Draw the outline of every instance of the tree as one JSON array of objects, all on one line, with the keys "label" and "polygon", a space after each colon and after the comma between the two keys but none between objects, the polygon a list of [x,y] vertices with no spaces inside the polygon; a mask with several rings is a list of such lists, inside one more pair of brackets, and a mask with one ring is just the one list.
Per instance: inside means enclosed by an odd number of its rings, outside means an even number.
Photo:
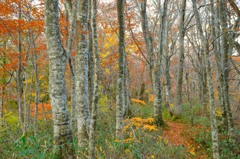
[{"label": "tree", "polygon": [[200,35],[200,38],[203,44],[202,45],[204,49],[204,58],[206,65],[207,78],[208,86],[209,101],[210,107],[210,111],[211,129],[212,136],[213,150],[213,157],[214,159],[218,159],[220,158],[219,154],[218,135],[218,131],[216,119],[216,109],[214,95],[214,91],[212,79],[212,75],[210,62],[209,57],[209,47],[207,38],[205,37],[203,32],[200,18],[199,13],[197,9],[196,2],[196,0],[192,0],[194,13],[198,30]]},{"label": "tree", "polygon": [[49,89],[53,115],[53,129],[54,141],[55,145],[60,146],[58,150],[56,155],[62,158],[66,157],[72,153],[71,147],[67,144],[72,142],[72,136],[71,132],[70,125],[69,115],[67,107],[67,100],[65,82],[65,74],[67,58],[67,55],[63,48],[60,36],[59,27],[59,23],[58,10],[59,4],[58,0],[45,0],[45,30],[46,36],[47,50],[49,58]]},{"label": "tree", "polygon": [[118,57],[118,71],[117,90],[117,95],[116,114],[116,139],[122,139],[123,120],[124,113],[123,115],[125,102],[124,84],[125,72],[124,74],[125,68],[125,42],[124,35],[125,37],[124,16],[124,0],[117,0],[117,6],[118,20],[119,36],[118,34],[119,42],[118,47],[119,47],[118,51],[119,56]]},{"label": "tree", "polygon": [[147,4],[147,0],[145,0],[141,2],[141,25],[143,33],[145,43],[146,47],[147,55],[148,59],[146,59],[149,66],[150,75],[152,83],[153,91],[155,88],[155,83],[154,81],[155,77],[154,68],[154,64],[156,63],[154,59],[154,53],[153,42],[153,38],[150,33],[149,28],[147,13],[146,8]]},{"label": "tree", "polygon": [[162,92],[160,77],[161,73],[162,61],[164,48],[164,44],[167,44],[164,42],[166,39],[166,21],[168,4],[168,0],[164,0],[163,6],[163,10],[161,16],[161,24],[159,32],[159,51],[157,55],[157,58],[155,72],[155,77],[154,81],[155,85],[154,92],[154,119],[156,124],[159,125],[159,126],[164,124],[162,117]]},{"label": "tree", "polygon": [[226,113],[227,121],[227,129],[228,135],[231,141],[234,137],[234,128],[231,110],[230,106],[229,91],[229,76],[230,68],[229,55],[229,50],[232,50],[230,43],[231,39],[230,38],[229,33],[225,32],[227,31],[227,17],[226,6],[225,8],[227,1],[225,0],[218,0],[219,8],[219,17],[220,21],[221,31],[223,34],[221,40],[221,48],[223,56],[222,59],[223,66],[222,73],[223,81],[222,86],[223,100],[224,104],[223,105]]},{"label": "tree", "polygon": [[23,69],[22,64],[22,39],[21,34],[22,30],[21,29],[21,25],[20,21],[22,17],[22,1],[20,0],[18,3],[18,8],[19,6],[18,13],[18,18],[19,22],[18,29],[18,62],[17,79],[17,89],[18,101],[19,117],[20,124],[22,125],[23,129],[25,129],[23,125],[24,125],[24,116],[23,99],[22,101],[23,95],[23,90],[22,73]]},{"label": "tree", "polygon": [[76,105],[77,104],[76,101],[76,71],[74,66],[75,66],[73,61],[72,52],[73,43],[75,35],[76,29],[76,22],[78,6],[78,0],[76,0],[73,2],[69,0],[65,0],[65,5],[67,17],[67,21],[69,21],[70,26],[68,26],[68,35],[66,47],[66,51],[68,58],[68,63],[70,68],[71,76],[71,107],[72,105],[71,114],[71,123],[72,131],[75,132],[77,128],[77,124],[76,111],[77,110]]},{"label": "tree", "polygon": [[91,109],[91,121],[90,125],[89,144],[89,154],[90,158],[95,158],[95,151],[94,153],[95,145],[95,134],[97,118],[97,112],[99,95],[98,90],[99,92],[99,87],[100,69],[100,61],[98,51],[98,43],[97,26],[96,22],[97,16],[97,0],[91,0],[91,1],[93,8],[93,12],[91,21],[92,21],[91,25],[93,33],[92,31],[92,35],[93,37],[92,40],[93,48],[92,50],[94,62],[93,77],[93,89],[92,104],[89,106],[93,107]]},{"label": "tree", "polygon": [[78,33],[77,36],[78,41],[77,44],[76,65],[76,82],[77,104],[77,117],[78,139],[78,144],[81,148],[82,147],[86,146],[88,141],[89,136],[88,136],[90,117],[89,107],[88,88],[88,42],[87,38],[88,34],[88,5],[89,1],[87,0],[79,0],[79,4],[77,16]]},{"label": "tree", "polygon": [[176,102],[174,114],[177,116],[180,115],[181,111],[182,99],[182,90],[183,76],[184,58],[184,43],[185,31],[186,29],[184,25],[185,19],[185,18],[186,0],[182,0],[181,7],[180,15],[179,28],[180,33],[179,36],[179,57],[180,55],[179,61],[178,72],[177,81],[177,85]]}]

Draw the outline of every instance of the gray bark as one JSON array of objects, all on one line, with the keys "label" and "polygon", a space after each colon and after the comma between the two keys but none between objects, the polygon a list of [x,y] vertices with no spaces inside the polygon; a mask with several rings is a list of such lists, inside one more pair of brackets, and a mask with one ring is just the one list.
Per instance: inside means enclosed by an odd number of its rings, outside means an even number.
[{"label": "gray bark", "polygon": [[[22,73],[22,47],[21,34],[21,30],[19,27],[18,32],[18,62],[17,79],[17,97],[19,114],[19,118],[20,126],[21,124],[23,129],[24,129],[24,125],[23,127],[24,121],[24,117],[23,102],[22,98],[23,94],[23,90]],[[22,11],[21,7],[22,3],[21,5],[22,2],[20,0],[19,4],[18,17],[19,21],[22,17]]]},{"label": "gray bark", "polygon": [[77,105],[76,100],[77,102],[76,89],[76,78],[75,71],[74,67],[72,63],[71,57],[69,57],[69,65],[71,69],[71,126],[73,134],[75,134],[75,133],[77,130],[77,119],[76,115],[77,109]]},{"label": "gray bark", "polygon": [[216,117],[216,109],[214,97],[214,90],[213,86],[212,75],[209,57],[209,50],[208,41],[206,37],[205,37],[202,29],[200,17],[196,4],[196,0],[192,0],[193,4],[193,8],[195,16],[197,27],[197,28],[199,32],[201,41],[204,48],[204,57],[206,65],[207,78],[208,84],[209,101],[210,107],[210,111],[211,129],[212,138],[213,150],[213,157],[214,159],[218,159],[220,158],[219,154],[218,135],[218,131]]},{"label": "gray bark", "polygon": [[70,0],[65,0],[65,3],[67,14],[69,18],[70,19],[66,19],[69,20],[70,25],[68,29],[68,37],[67,42],[66,53],[69,58],[68,59],[69,66],[71,71],[71,87],[72,85],[71,92],[71,127],[73,132],[75,132],[77,128],[76,107],[76,75],[74,67],[74,65],[71,54],[72,47],[75,35],[76,29],[77,10],[78,8],[78,0],[76,0],[73,2]]},{"label": "gray bark", "polygon": [[[170,68],[170,61],[171,55],[169,55],[169,50],[168,46],[169,44],[168,40],[165,40],[164,49],[164,54],[165,70],[164,69],[165,85],[166,99],[165,101],[166,105],[168,108],[170,115],[172,116],[173,114],[171,106],[171,85]],[[169,27],[170,27],[168,22],[166,22],[166,37],[168,37],[168,33]],[[173,43],[172,45],[174,45]]]},{"label": "gray bark", "polygon": [[127,63],[125,66],[125,72],[124,87],[125,87],[124,92],[125,99],[124,110],[123,115],[124,113],[124,119],[129,117],[130,107],[130,91],[129,93],[130,83],[129,70],[127,66]]},{"label": "gray bark", "polygon": [[[23,110],[24,114],[23,112],[24,116],[23,131],[24,132],[26,132],[28,127],[28,125],[27,120],[28,122],[27,117],[28,119],[27,110],[27,99],[26,99],[28,88],[28,82],[27,82],[24,87],[23,98]],[[24,75],[24,80],[27,81],[28,79],[28,74],[25,70]]]},{"label": "gray bark", "polygon": [[117,0],[117,9],[118,17],[119,39],[119,47],[118,66],[118,72],[117,89],[117,93],[116,116],[116,139],[122,139],[123,136],[122,135],[124,110],[125,101],[124,98],[124,80],[125,76],[124,72],[125,64],[125,41],[124,37],[125,33],[124,24],[124,0]]},{"label": "gray bark", "polygon": [[180,31],[179,38],[179,64],[178,68],[177,85],[176,100],[176,104],[174,108],[175,108],[174,114],[177,116],[181,114],[182,104],[182,90],[183,76],[184,58],[184,44],[185,30],[186,30],[184,26],[185,18],[186,0],[182,0],[180,16],[179,31]]},{"label": "gray bark", "polygon": [[156,125],[158,125],[159,126],[164,124],[162,117],[162,96],[161,91],[162,91],[160,78],[161,72],[163,54],[164,50],[164,46],[166,38],[166,26],[168,2],[168,0],[164,0],[163,7],[163,12],[161,18],[161,24],[159,32],[159,51],[157,55],[156,67],[155,70],[155,77],[154,81],[155,85],[154,92],[154,118]]},{"label": "gray bark", "polygon": [[93,46],[93,30],[92,25],[93,25],[91,20],[92,20],[93,17],[92,17],[94,13],[92,13],[92,5],[91,0],[89,1],[88,10],[89,10],[88,13],[89,18],[88,25],[89,38],[88,39],[89,43],[88,48],[88,64],[89,68],[88,73],[89,92],[89,100],[90,112],[91,112],[93,99],[94,83],[94,59],[93,55],[94,57]]},{"label": "gray bark", "polygon": [[[219,51],[220,49],[218,45],[218,41],[216,39],[214,42],[214,53],[216,61],[217,73],[218,81],[217,79],[218,89],[218,96],[219,102],[221,106],[223,113],[222,118],[223,126],[224,130],[226,130],[228,126],[227,120],[227,116],[225,103],[223,89],[223,71],[222,73],[223,68],[220,53]],[[218,35],[220,34],[218,29],[218,25],[214,15],[215,15],[216,12],[214,8],[214,4],[213,0],[211,0],[211,11],[213,15],[212,17],[211,15],[212,30],[212,34],[213,38],[217,37],[217,33]]]},{"label": "gray bark", "polygon": [[67,156],[71,156],[72,151],[71,147],[67,144],[72,142],[72,136],[71,132],[70,125],[69,115],[67,107],[67,99],[65,83],[65,74],[67,58],[67,55],[62,46],[62,44],[59,29],[58,4],[58,0],[45,0],[45,29],[47,44],[47,51],[49,58],[49,90],[51,102],[53,117],[53,127],[54,143],[58,146],[60,146],[56,154],[60,158],[66,158]]},{"label": "gray bark", "polygon": [[152,37],[150,33],[148,22],[146,6],[147,6],[147,0],[143,0],[141,3],[141,25],[143,33],[145,43],[147,52],[148,63],[149,67],[150,75],[152,83],[153,91],[156,83],[153,82],[155,78],[154,69],[155,60],[154,59],[154,54],[153,41]]},{"label": "gray bark", "polygon": [[76,83],[77,103],[77,118],[78,138],[78,146],[83,147],[87,146],[88,138],[89,125],[90,119],[88,91],[88,39],[87,41],[88,33],[88,0],[79,0],[79,6],[78,10],[77,19],[80,23],[79,22],[78,28],[80,32],[77,36],[79,41],[78,42],[76,58]]},{"label": "gray bark", "polygon": [[[36,86],[35,91],[35,95],[36,93],[35,100],[35,117],[34,132],[35,136],[37,136],[38,128],[38,113],[39,97],[40,92],[39,85],[39,77],[38,73],[39,75],[38,68],[38,57],[36,53],[35,52],[35,51],[34,52],[34,56],[33,54],[34,58],[33,56],[34,60],[34,65],[35,75],[36,81],[35,88]],[[35,43],[33,43],[34,50],[35,50],[36,47],[35,48]],[[44,117],[43,113],[42,116]]]},{"label": "gray bark", "polygon": [[[227,124],[228,130],[228,135],[230,139],[233,139],[234,137],[234,128],[231,110],[229,98],[229,74],[230,70],[229,53],[229,49],[231,49],[229,45],[229,43],[231,40],[229,36],[229,33],[224,33],[222,39],[221,44],[223,52],[222,62],[223,64],[223,98],[225,106],[227,119],[228,126]],[[218,0],[219,2],[219,15],[222,34],[223,33],[226,31],[227,31],[227,18],[226,5],[227,1],[225,0]]]},{"label": "gray bark", "polygon": [[94,64],[94,72],[93,92],[93,96],[91,114],[90,132],[89,139],[89,158],[93,159],[96,158],[94,148],[95,150],[95,134],[97,118],[98,98],[99,100],[98,93],[99,89],[98,87],[99,83],[100,71],[100,61],[98,51],[98,41],[96,21],[97,15],[97,0],[92,0],[93,9],[92,20],[93,46]]}]

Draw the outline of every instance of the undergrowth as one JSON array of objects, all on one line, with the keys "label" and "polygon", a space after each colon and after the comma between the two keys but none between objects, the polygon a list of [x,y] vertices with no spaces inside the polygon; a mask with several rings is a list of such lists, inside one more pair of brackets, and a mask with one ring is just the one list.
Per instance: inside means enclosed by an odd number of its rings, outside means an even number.
[{"label": "undergrowth", "polygon": [[[188,125],[192,125],[192,117],[193,119],[193,126],[188,130],[183,131],[183,136],[187,136],[194,141],[196,148],[197,154],[190,154],[185,146],[175,146],[169,143],[162,135],[165,128],[157,127],[155,126],[150,117],[152,117],[153,108],[152,104],[140,105],[142,104],[134,104],[131,109],[131,113],[125,121],[124,138],[123,140],[115,140],[115,110],[109,110],[104,99],[99,107],[96,134],[96,140],[95,151],[98,159],[103,159],[108,158],[115,159],[126,159],[124,158],[133,159],[149,159],[154,158],[158,159],[163,158],[169,159],[172,158],[176,159],[185,158],[196,158],[196,155],[206,154],[211,159],[212,149],[210,129],[208,116],[204,116],[202,110],[203,110],[201,105],[197,103],[193,103],[190,110],[188,104],[183,105],[182,112],[183,112],[180,118],[173,121],[173,117],[170,116],[167,108],[163,107],[163,117],[165,121],[183,123]],[[35,137],[31,127],[29,129],[26,133],[22,134],[17,119],[17,114],[12,112],[10,113],[6,113],[4,124],[0,131],[0,158],[18,158],[45,159],[54,158],[54,154],[58,147],[54,146],[52,135],[52,123],[50,119],[39,121],[39,131]],[[236,158],[239,152],[237,144],[230,144],[220,133],[220,148],[221,158]],[[82,151],[75,151],[76,155],[81,156],[86,155],[86,153]],[[76,136],[74,136],[73,145],[76,150],[77,141]]]}]

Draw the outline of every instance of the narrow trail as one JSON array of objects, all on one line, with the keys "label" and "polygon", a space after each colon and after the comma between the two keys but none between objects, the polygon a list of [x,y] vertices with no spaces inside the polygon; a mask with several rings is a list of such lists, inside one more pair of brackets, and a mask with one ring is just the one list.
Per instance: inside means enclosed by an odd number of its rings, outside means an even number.
[{"label": "narrow trail", "polygon": [[163,136],[172,144],[176,146],[182,146],[186,147],[189,142],[189,139],[188,139],[184,137],[183,138],[182,132],[190,127],[184,124],[173,122],[167,121],[168,128],[164,131]]},{"label": "narrow trail", "polygon": [[[197,150],[198,144],[194,142],[194,133],[189,131],[191,127],[191,126],[186,124],[170,121],[166,121],[168,127],[165,131],[164,129],[163,136],[166,140],[167,138],[168,143],[173,146],[181,146],[186,148],[189,153],[189,158],[205,159],[208,156],[201,150]],[[200,128],[199,126],[195,126],[193,127]],[[196,131],[195,134],[197,133]]]}]

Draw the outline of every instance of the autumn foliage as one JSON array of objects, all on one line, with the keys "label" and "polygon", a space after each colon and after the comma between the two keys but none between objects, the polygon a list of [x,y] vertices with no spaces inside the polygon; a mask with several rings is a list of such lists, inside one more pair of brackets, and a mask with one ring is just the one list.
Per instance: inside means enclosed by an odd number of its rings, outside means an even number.
[{"label": "autumn foliage", "polygon": [[[42,103],[38,104],[38,119],[48,119],[52,118],[52,108],[50,104],[45,103]],[[36,110],[36,106],[35,103],[31,103],[31,116],[34,117],[35,117]]]}]

